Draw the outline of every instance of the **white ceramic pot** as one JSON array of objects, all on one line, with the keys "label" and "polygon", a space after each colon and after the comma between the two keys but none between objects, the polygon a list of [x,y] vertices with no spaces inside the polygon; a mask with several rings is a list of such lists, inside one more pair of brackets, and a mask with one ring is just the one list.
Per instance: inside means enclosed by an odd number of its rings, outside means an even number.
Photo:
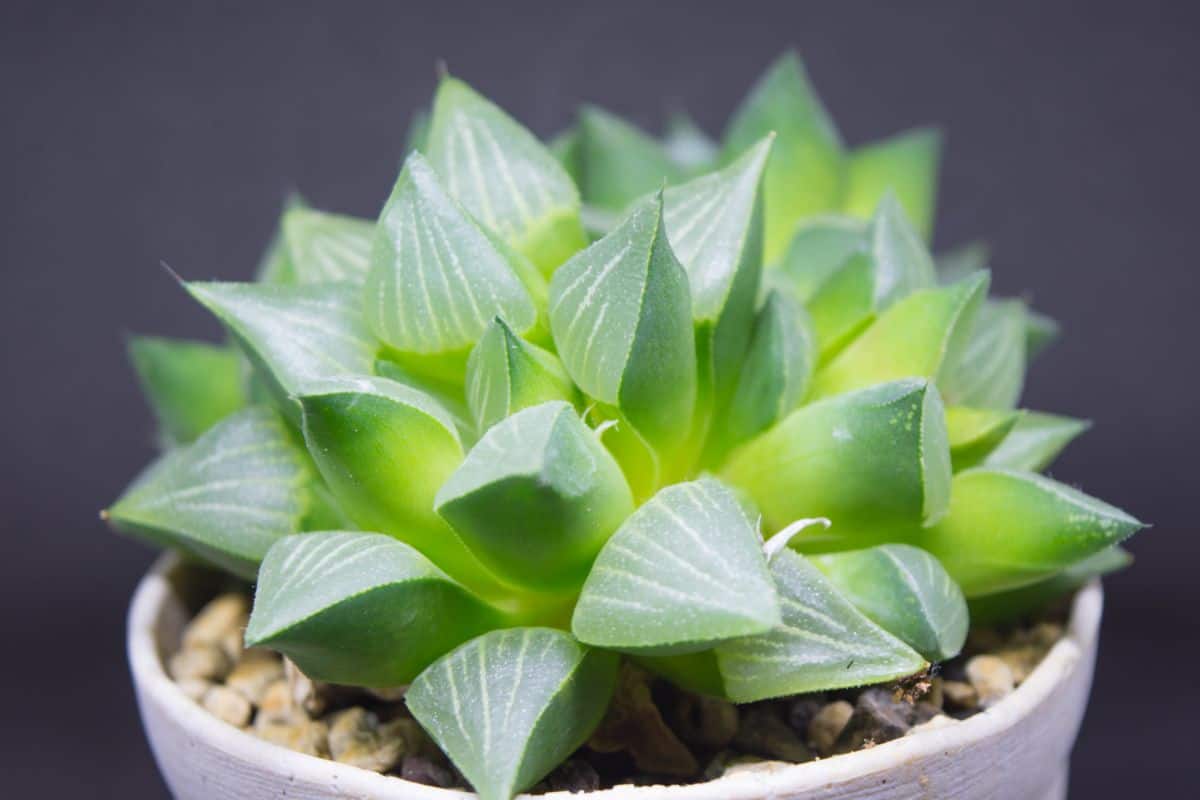
[{"label": "white ceramic pot", "polygon": [[[862,751],[804,764],[744,772],[691,786],[621,787],[592,793],[587,800],[996,800],[1063,800],[1066,795],[1068,760],[1086,705],[1092,677],[1102,605],[1099,583],[1080,591],[1073,607],[1067,636],[1056,645],[1023,685],[996,706],[966,720],[932,728]],[[168,555],[158,562],[137,588],[128,617],[128,653],[142,717],[156,760],[173,794],[180,800],[261,800],[265,798],[391,800],[452,800],[475,795],[424,786],[297,753],[266,742],[222,722],[188,699],[163,671],[164,657],[177,649],[188,616],[186,598],[197,600],[197,572]],[[564,792],[544,798],[579,797]]]}]

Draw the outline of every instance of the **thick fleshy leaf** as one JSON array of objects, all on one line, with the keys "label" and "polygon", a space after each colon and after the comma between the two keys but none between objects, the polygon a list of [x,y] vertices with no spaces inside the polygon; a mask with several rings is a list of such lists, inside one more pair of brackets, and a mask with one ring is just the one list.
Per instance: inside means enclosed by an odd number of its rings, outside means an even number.
[{"label": "thick fleshy leaf", "polygon": [[471,352],[467,365],[466,398],[478,430],[482,432],[501,420],[524,408],[554,400],[577,401],[578,393],[561,363],[555,355],[522,339],[501,318],[495,318]]},{"label": "thick fleshy leaf", "polygon": [[610,535],[633,510],[633,498],[619,465],[567,402],[547,402],[519,411],[492,426],[438,491],[435,501],[437,512],[453,526],[476,555],[498,575],[534,589],[554,591],[580,587],[594,558]]},{"label": "thick fleshy leaf", "polygon": [[217,424],[192,443],[170,451],[151,465],[103,515],[116,529],[166,547],[176,547],[251,580],[260,561],[275,540],[298,530],[309,503],[304,485],[312,478],[303,451],[296,446],[279,416],[269,408],[257,407],[243,410]]},{"label": "thick fleshy leaf", "polygon": [[1067,445],[1091,426],[1089,421],[1054,415],[1041,412],[1025,411],[1010,433],[986,457],[984,464],[990,467],[1039,472],[1047,468]]},{"label": "thick fleshy leaf", "polygon": [[533,300],[512,265],[464,209],[448,195],[420,153],[411,154],[382,213],[366,285],[366,318],[379,337],[397,352],[424,355],[463,353],[477,341],[494,317],[501,316],[522,333],[534,325],[537,315]]},{"label": "thick fleshy leaf", "polygon": [[801,407],[773,428],[734,452],[721,475],[749,496],[761,512],[766,530],[776,531],[801,518],[827,517],[832,523],[828,530],[811,528],[792,540],[793,545],[807,551],[851,549],[891,540],[943,515],[947,506],[950,488],[950,459],[942,404],[932,383],[906,379],[865,389]]},{"label": "thick fleshy leaf", "polygon": [[367,272],[375,226],[373,221],[319,211],[298,204],[286,209],[281,222],[282,241],[295,283],[321,283],[349,281],[361,284]]},{"label": "thick fleshy leaf", "polygon": [[665,191],[663,219],[671,249],[687,272],[692,299],[692,314],[698,326],[699,350],[706,358],[701,370],[712,390],[713,406],[719,414],[732,394],[751,334],[762,271],[761,208],[761,179],[773,137],[767,137],[726,168]]},{"label": "thick fleshy leaf", "polygon": [[388,358],[378,358],[375,363],[374,374],[378,376],[401,384],[431,397],[452,417],[461,439],[464,444],[472,443],[476,437],[476,427],[474,418],[463,396],[462,387],[453,383],[448,383],[427,375],[416,372]]},{"label": "thick fleshy leaf", "polygon": [[576,185],[580,184],[582,173],[580,139],[580,135],[576,127],[571,127],[551,138],[546,144],[547,148],[558,161]]},{"label": "thick fleshy leaf", "polygon": [[302,534],[283,538],[270,547],[259,573],[253,610],[245,636],[247,646],[264,646],[289,656],[309,678],[358,686],[391,687],[409,683],[428,665],[458,645],[500,624],[503,616],[446,575],[418,551],[384,534],[339,531]]},{"label": "thick fleshy leaf", "polygon": [[669,246],[662,222],[662,195],[637,207],[618,228],[559,268],[550,285],[550,325],[559,356],[575,383],[590,396],[619,410],[637,432],[654,446],[667,449],[679,443],[688,430],[695,401],[697,382],[691,303],[687,275]]},{"label": "thick fleshy leaf", "polygon": [[322,474],[346,513],[363,529],[385,533],[417,548],[453,577],[480,591],[493,591],[495,581],[450,528],[434,512],[434,499],[439,488],[462,461],[462,449],[453,418],[428,395],[388,379],[376,377],[334,379],[314,386],[299,399],[303,412],[303,429],[308,448]]},{"label": "thick fleshy leaf", "polygon": [[665,654],[699,651],[733,638],[765,632],[780,623],[780,613],[757,530],[746,517],[732,492],[714,480],[708,479],[667,486],[629,517],[601,550],[576,606],[571,628],[581,642],[636,653]]},{"label": "thick fleshy leaf", "polygon": [[1092,580],[1125,568],[1133,562],[1133,557],[1120,547],[1111,547],[1073,564],[1051,578],[1012,590],[979,596],[971,599],[969,605],[972,623],[985,625],[1006,623],[1037,612],[1056,600],[1080,588]]},{"label": "thick fleshy leaf", "polygon": [[1144,526],[1125,512],[1055,481],[1030,473],[984,468],[962,472],[953,478],[949,511],[938,523],[919,532],[912,542],[937,556],[968,597],[1012,589],[1047,578],[1073,563],[1120,542]]},{"label": "thick fleshy leaf", "polygon": [[933,259],[894,193],[887,191],[879,203],[868,231],[869,247],[875,271],[874,295],[877,308],[884,309],[915,291],[936,285],[936,273]]},{"label": "thick fleshy leaf", "polygon": [[968,627],[968,611],[964,595],[935,557],[917,548],[900,544],[889,544],[861,550],[813,556],[812,562],[842,594],[870,619],[914,649],[930,662],[943,661],[958,654],[966,638]]},{"label": "thick fleshy leaf", "polygon": [[837,209],[841,197],[844,168],[844,158],[841,140],[832,120],[813,89],[797,54],[789,51],[775,61],[755,86],[735,114],[725,135],[725,153],[727,158],[738,155],[771,132],[778,134],[765,175],[765,228],[764,255],[766,263],[774,263],[783,255],[798,222],[805,217]]},{"label": "thick fleshy leaf", "polygon": [[998,409],[1011,409],[1016,407],[1023,386],[1026,368],[1026,307],[1020,300],[984,302],[971,326],[969,336],[958,358],[949,363],[939,381],[939,386],[951,404]]},{"label": "thick fleshy leaf", "polygon": [[867,252],[869,226],[860,220],[844,216],[822,215],[800,223],[783,258],[773,270],[796,295],[801,302],[808,302],[843,264],[855,255]]},{"label": "thick fleshy leaf", "polygon": [[1060,326],[1055,320],[1046,315],[1026,307],[1025,312],[1026,338],[1026,360],[1031,361],[1057,339],[1060,333]]},{"label": "thick fleshy leaf", "polygon": [[935,263],[939,282],[944,285],[957,283],[975,273],[988,268],[991,259],[990,248],[983,242],[977,241],[969,243],[937,256]]},{"label": "thick fleshy leaf", "polygon": [[816,363],[817,353],[816,341],[807,313],[791,298],[779,291],[771,291],[757,316],[751,341],[745,356],[736,391],[727,414],[713,435],[723,443],[718,447],[721,452],[767,429],[784,418],[800,404]]},{"label": "thick fleshy leaf", "polygon": [[405,143],[405,155],[414,151],[424,151],[427,147],[428,138],[431,121],[431,114],[428,108],[418,108],[412,115],[407,129]]},{"label": "thick fleshy leaf", "polygon": [[583,743],[601,721],[615,688],[618,661],[615,654],[584,647],[564,632],[543,628],[519,628],[486,634],[457,649],[421,673],[406,694],[407,707],[473,786],[482,800],[505,800],[533,785]]},{"label": "thick fleshy leaf", "polygon": [[806,303],[820,347],[820,356],[823,363],[833,358],[876,319],[875,280],[875,266],[870,254],[855,254],[836,268]]},{"label": "thick fleshy leaf", "polygon": [[812,390],[813,398],[822,398],[892,380],[909,377],[940,378],[945,364],[957,364],[976,310],[987,293],[988,275],[984,273],[951,287],[919,290],[894,305],[816,374]]},{"label": "thick fleshy leaf", "polygon": [[803,557],[786,549],[773,557],[770,565],[781,603],[783,623],[768,633],[735,640],[717,647],[718,662],[728,696],[736,702],[747,702],[812,691],[836,689],[888,681],[918,672],[928,665],[918,653],[874,623],[838,592],[824,575]]},{"label": "thick fleshy leaf", "polygon": [[295,286],[231,283],[187,283],[186,290],[219,318],[242,348],[280,407],[289,418],[298,420],[299,410],[292,399],[313,383],[336,376],[370,374],[379,346],[362,319],[360,288],[350,283],[299,285]]},{"label": "thick fleshy leaf", "polygon": [[152,337],[131,337],[128,343],[128,352],[143,389],[158,422],[160,439],[164,445],[184,444],[192,441],[217,422],[245,405],[246,400],[238,354],[228,347],[199,342]]},{"label": "thick fleshy leaf", "polygon": [[892,191],[924,241],[931,239],[936,208],[937,186],[942,144],[941,132],[932,128],[919,128],[899,134],[884,140],[866,145],[851,152],[848,159],[845,192],[843,207],[847,213],[869,219],[887,193]]},{"label": "thick fleshy leaf", "polygon": [[687,175],[696,175],[710,171],[716,167],[720,149],[717,144],[685,111],[675,111],[669,117],[666,124],[662,145],[669,158]]},{"label": "thick fleshy leaf", "polygon": [[[427,147],[430,163],[444,181],[448,192],[476,218],[548,274],[587,242],[579,218],[580,199],[574,183],[550,151],[536,137],[498,107],[458,80],[449,77],[442,79],[435,100]],[[506,316],[515,327],[518,321]]]},{"label": "thick fleshy leaf", "polygon": [[581,109],[578,126],[580,161],[580,190],[586,205],[614,212],[620,212],[636,200],[682,177],[682,171],[670,158],[657,140],[624,120],[600,108],[589,106]]},{"label": "thick fleshy leaf", "polygon": [[1021,412],[989,409],[980,409],[958,406],[946,408],[946,422],[953,469],[959,471],[980,464],[1010,433],[1021,419]]}]

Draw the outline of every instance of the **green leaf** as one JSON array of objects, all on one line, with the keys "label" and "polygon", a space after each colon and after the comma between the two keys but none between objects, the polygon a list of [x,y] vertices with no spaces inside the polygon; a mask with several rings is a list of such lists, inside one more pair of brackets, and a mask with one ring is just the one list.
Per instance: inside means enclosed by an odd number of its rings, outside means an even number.
[{"label": "green leaf", "polygon": [[1012,409],[1017,405],[1023,385],[1026,368],[1026,308],[1021,301],[985,301],[976,316],[960,356],[949,364],[938,383],[951,404],[998,409]]},{"label": "green leaf", "polygon": [[1047,578],[1073,563],[1122,541],[1144,525],[1120,510],[1069,487],[1036,474],[994,469],[973,469],[954,476],[949,511],[938,523],[921,531],[912,542],[937,556],[968,597],[1012,589]]},{"label": "green leaf", "polygon": [[937,186],[942,144],[942,134],[935,128],[917,128],[856,149],[849,155],[843,207],[848,214],[870,219],[882,199],[890,192],[894,192],[906,214],[925,242],[931,238],[936,208]]},{"label": "green leaf", "polygon": [[497,574],[534,589],[553,591],[579,588],[602,545],[633,510],[633,497],[618,464],[567,402],[549,402],[521,410],[493,425],[436,494],[435,508],[455,528],[475,554]]},{"label": "green leaf", "polygon": [[936,257],[935,264],[939,282],[944,285],[957,283],[975,273],[988,268],[991,256],[989,248],[984,242],[976,241],[956,248]]},{"label": "green leaf", "polygon": [[585,741],[604,715],[616,684],[617,658],[614,654],[586,648],[561,631],[541,628],[521,628],[490,633],[473,640],[437,662],[418,677],[406,694],[407,707],[475,788],[482,800],[506,800],[537,782]]},{"label": "green leaf", "polygon": [[816,373],[811,394],[817,399],[891,380],[909,377],[939,378],[944,364],[956,364],[976,310],[986,294],[989,277],[984,273],[955,286],[917,291],[897,303],[883,314],[829,363]]},{"label": "green leaf", "polygon": [[711,171],[716,167],[719,154],[719,147],[685,111],[675,111],[668,118],[662,143],[663,148],[669,158],[687,175],[696,175]]},{"label": "green leaf", "polygon": [[793,545],[807,551],[850,549],[891,540],[940,517],[947,507],[950,483],[950,460],[942,405],[934,385],[922,380],[905,380],[876,386],[801,407],[773,428],[735,451],[722,471],[722,477],[748,494],[762,514],[766,530],[777,531],[800,518],[825,517],[833,523],[828,530],[811,529],[793,539]]},{"label": "green leaf", "polygon": [[984,464],[989,467],[1005,468],[1034,472],[1039,472],[1047,468],[1067,445],[1091,426],[1089,421],[1054,415],[1041,412],[1025,411],[1011,431],[985,459]]},{"label": "green leaf", "polygon": [[311,209],[300,198],[292,198],[288,202],[281,217],[277,233],[258,270],[259,282],[286,285],[350,281],[361,284],[366,273],[375,227],[372,221]]},{"label": "green leaf", "polygon": [[462,461],[462,449],[453,418],[429,395],[381,377],[360,377],[331,380],[314,386],[299,399],[303,412],[304,436],[318,468],[346,513],[363,529],[385,533],[417,548],[454,578],[479,591],[494,591],[496,582],[434,510],[434,499],[438,489]]},{"label": "green leaf", "polygon": [[1060,326],[1055,320],[1041,313],[1026,307],[1025,312],[1026,334],[1026,360],[1031,361],[1057,339],[1060,334]]},{"label": "green leaf", "polygon": [[980,625],[1003,624],[1036,613],[1055,600],[1080,588],[1094,579],[1125,568],[1132,563],[1133,557],[1120,547],[1110,547],[1075,563],[1053,577],[1016,589],[979,596],[971,599],[969,606],[972,623]]},{"label": "green leaf", "polygon": [[153,463],[102,516],[120,531],[166,547],[176,547],[248,579],[253,579],[259,562],[275,540],[298,529],[309,502],[304,487],[311,476],[303,452],[295,446],[283,422],[272,410],[256,407],[236,413],[208,430],[192,443],[170,451]]},{"label": "green leaf", "polygon": [[236,352],[225,346],[155,337],[130,337],[128,344],[128,352],[143,389],[158,421],[162,443],[171,445],[191,442],[217,422],[245,405],[246,399],[242,383],[240,361]]},{"label": "green leaf", "polygon": [[682,177],[682,171],[669,157],[658,141],[633,125],[611,113],[594,106],[586,106],[580,111],[578,125],[580,164],[580,190],[586,205],[613,212],[620,212],[637,200]]},{"label": "green leaf", "polygon": [[587,644],[630,652],[662,655],[698,651],[736,637],[766,632],[780,622],[780,615],[758,532],[746,517],[732,492],[710,478],[666,487],[629,517],[601,550],[583,588],[572,622],[573,634]]},{"label": "green leaf", "polygon": [[820,347],[821,363],[829,361],[876,319],[875,282],[875,265],[868,254],[858,254],[851,257],[836,269],[806,303]]},{"label": "green leaf", "polygon": [[876,209],[868,232],[869,246],[875,270],[874,298],[878,309],[884,309],[915,291],[936,286],[936,273],[932,256],[903,209],[896,195],[886,190]]},{"label": "green leaf", "polygon": [[300,412],[293,399],[314,382],[341,375],[370,374],[379,346],[361,318],[361,290],[349,283],[288,286],[234,283],[193,283],[184,284],[189,293],[218,317],[241,347],[283,412],[296,422]]},{"label": "green leaf", "polygon": [[734,389],[751,333],[762,270],[761,221],[762,217],[760,184],[773,139],[769,135],[724,169],[663,192],[663,219],[670,247],[686,271],[692,299],[692,315],[698,326],[699,350],[708,356],[701,368],[711,384],[715,409],[720,414]]},{"label": "green leaf", "polygon": [[968,609],[963,593],[933,556],[917,548],[900,544],[889,544],[862,550],[816,556],[811,560],[841,593],[871,620],[910,646],[930,662],[942,661],[959,654],[966,637],[968,628]]},{"label": "green leaf", "polygon": [[405,155],[414,151],[424,151],[427,146],[429,131],[431,123],[431,114],[427,108],[419,108],[413,113],[407,129],[405,145]]},{"label": "green leaf", "polygon": [[514,333],[498,316],[489,326],[472,351],[467,364],[467,402],[479,431],[483,432],[496,423],[522,409],[553,400],[563,400],[574,403],[578,397],[578,393],[561,363],[555,355],[526,341]]},{"label": "green leaf", "polygon": [[462,387],[454,384],[440,381],[430,376],[418,373],[388,358],[376,359],[374,374],[378,376],[401,384],[429,396],[452,417],[461,440],[465,443],[473,442],[476,437],[476,427],[474,418],[463,396]]},{"label": "green leaf", "polygon": [[765,202],[766,206],[764,256],[766,264],[774,263],[783,255],[798,222],[808,216],[836,209],[840,204],[844,170],[844,158],[841,140],[832,120],[813,89],[797,54],[790,51],[775,61],[751,91],[735,114],[725,135],[725,153],[727,157],[739,154],[774,130],[777,135],[765,177]]},{"label": "green leaf", "polygon": [[380,216],[379,231],[366,284],[366,317],[377,335],[396,351],[427,356],[465,352],[478,340],[494,317],[502,316],[519,332],[532,328],[538,315],[532,299],[510,263],[469,215],[443,189],[436,176],[418,152],[408,158],[395,187]]},{"label": "green leaf", "polygon": [[722,441],[721,452],[767,429],[793,411],[801,402],[816,362],[817,353],[816,342],[807,313],[786,295],[778,291],[771,291],[759,312],[731,406],[719,430],[715,432]]},{"label": "green leaf", "polygon": [[1010,433],[1019,422],[1022,416],[1021,412],[953,406],[946,409],[946,422],[953,468],[956,472],[980,464]]},{"label": "green leaf", "polygon": [[581,153],[579,132],[574,126],[559,133],[547,142],[547,148],[555,157],[574,183],[578,186],[582,175]]},{"label": "green leaf", "polygon": [[807,303],[851,257],[868,251],[868,226],[859,220],[844,216],[822,215],[800,223],[783,258],[770,274],[780,277],[801,302]]},{"label": "green leaf", "polygon": [[587,394],[604,403],[615,406],[634,429],[656,448],[667,449],[678,445],[688,431],[697,391],[695,350],[688,278],[667,242],[662,223],[662,195],[637,207],[617,229],[560,267],[550,285],[550,325],[560,358],[575,383]]},{"label": "green leaf", "polygon": [[392,687],[410,683],[425,667],[458,645],[502,623],[501,615],[454,581],[412,547],[378,533],[320,532],[285,537],[273,545],[263,561],[257,585],[253,610],[245,635],[247,647],[266,646],[287,656],[311,679],[358,686]]},{"label": "green leaf", "polygon": [[[548,149],[537,138],[498,107],[459,80],[449,77],[442,79],[435,100],[428,140],[429,163],[445,182],[446,190],[485,226],[499,234],[509,245],[530,259],[546,275],[587,242],[579,218],[580,200],[573,181]],[[516,318],[504,316],[513,326],[520,326]]]},{"label": "green leaf", "polygon": [[784,549],[772,558],[770,566],[781,601],[783,624],[768,633],[736,640],[717,647],[717,659],[729,698],[739,703],[814,691],[838,689],[892,680],[921,671],[928,665],[915,651],[874,623],[837,592],[820,571],[800,555]]}]

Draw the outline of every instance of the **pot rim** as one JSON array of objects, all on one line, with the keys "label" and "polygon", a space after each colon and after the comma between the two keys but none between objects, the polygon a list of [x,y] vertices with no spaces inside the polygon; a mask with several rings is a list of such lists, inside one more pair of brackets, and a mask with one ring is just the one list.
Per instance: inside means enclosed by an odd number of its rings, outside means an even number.
[{"label": "pot rim", "polygon": [[[1066,632],[1029,676],[1014,692],[992,707],[969,718],[937,726],[860,751],[809,762],[739,772],[702,783],[648,786],[624,785],[585,794],[593,800],[648,800],[652,797],[679,800],[743,800],[816,789],[856,777],[887,773],[905,764],[939,756],[953,757],[955,752],[1005,731],[1030,715],[1073,674],[1094,646],[1104,603],[1099,581],[1093,581],[1075,595]],[[390,800],[447,800],[477,797],[473,793],[427,786],[296,752],[264,740],[221,721],[186,696],[165,671],[156,636],[159,618],[175,593],[169,575],[186,564],[176,554],[168,553],[158,559],[136,588],[127,617],[127,653],[134,682],[197,740],[278,773],[336,788],[344,794]],[[535,797],[575,797],[570,792],[556,792]]]}]

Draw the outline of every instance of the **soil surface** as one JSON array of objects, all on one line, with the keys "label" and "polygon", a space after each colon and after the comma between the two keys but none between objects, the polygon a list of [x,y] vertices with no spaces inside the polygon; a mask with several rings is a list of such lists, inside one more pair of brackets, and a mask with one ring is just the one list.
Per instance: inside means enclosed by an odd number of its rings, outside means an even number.
[{"label": "soil surface", "polygon": [[[709,780],[734,771],[768,769],[865,749],[931,726],[953,724],[998,702],[1023,682],[1065,630],[1066,603],[1010,627],[973,629],[961,656],[898,683],[840,691],[806,694],[737,706],[726,701],[683,691],[630,663],[623,665],[616,696],[604,721],[585,745],[532,789],[533,793],[564,790],[586,791],[626,784],[679,784]],[[449,788],[469,788],[466,781],[408,713],[401,689],[379,691],[309,681],[293,664],[270,651],[242,648],[242,635],[250,609],[250,596],[240,589],[219,594],[202,607],[186,628],[180,649],[168,659],[167,670],[190,698],[227,723],[291,749],[420,783]]]}]

